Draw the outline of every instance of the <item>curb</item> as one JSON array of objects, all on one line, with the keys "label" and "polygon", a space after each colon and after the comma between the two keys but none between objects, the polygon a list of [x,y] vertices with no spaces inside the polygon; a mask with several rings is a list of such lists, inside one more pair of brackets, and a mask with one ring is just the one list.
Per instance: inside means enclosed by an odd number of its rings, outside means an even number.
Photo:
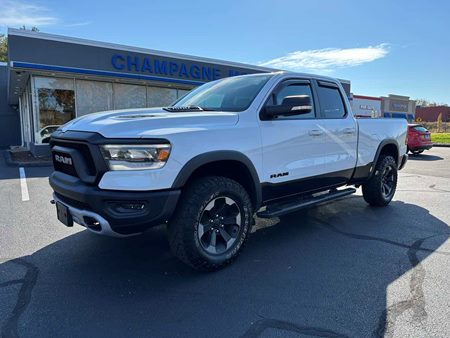
[{"label": "curb", "polygon": [[23,162],[13,161],[11,157],[11,155],[9,151],[5,151],[4,154],[6,164],[10,166],[21,167],[48,167],[53,165],[54,164],[50,161],[30,162]]},{"label": "curb", "polygon": [[450,143],[433,143],[433,147],[450,147]]}]

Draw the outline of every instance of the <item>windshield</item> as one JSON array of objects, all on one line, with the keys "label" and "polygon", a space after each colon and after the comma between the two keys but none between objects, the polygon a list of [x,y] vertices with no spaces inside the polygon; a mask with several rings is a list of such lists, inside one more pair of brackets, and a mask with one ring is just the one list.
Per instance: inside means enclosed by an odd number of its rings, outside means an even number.
[{"label": "windshield", "polygon": [[425,127],[421,126],[416,126],[412,128],[415,130],[421,132],[428,132],[428,131]]},{"label": "windshield", "polygon": [[248,108],[259,92],[273,74],[267,74],[259,75],[231,77],[212,82],[207,83],[194,90],[173,104],[170,108],[179,108],[178,111],[186,109],[195,110],[226,111],[231,111],[236,112],[245,110]]}]

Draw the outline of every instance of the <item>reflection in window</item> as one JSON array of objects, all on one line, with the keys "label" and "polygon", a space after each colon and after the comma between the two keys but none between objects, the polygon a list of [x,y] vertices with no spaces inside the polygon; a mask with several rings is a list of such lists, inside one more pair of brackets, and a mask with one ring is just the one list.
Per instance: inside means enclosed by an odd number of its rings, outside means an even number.
[{"label": "reflection in window", "polygon": [[323,86],[319,86],[318,90],[320,105],[322,116],[325,118],[342,118],[345,116],[346,112],[342,97],[338,88],[335,88]]},{"label": "reflection in window", "polygon": [[146,87],[137,85],[113,83],[114,95],[114,109],[141,108],[146,107]]},{"label": "reflection in window", "polygon": [[91,113],[105,111],[113,109],[112,99],[113,93],[112,88],[112,84],[107,82],[92,81],[84,80],[76,80],[77,109],[77,116],[82,116]]},{"label": "reflection in window", "polygon": [[51,133],[59,126],[69,121],[75,117],[75,96],[73,88],[73,80],[65,79],[37,78],[35,80],[35,87],[37,92],[38,102],[39,126],[36,131],[35,143],[48,143]]},{"label": "reflection in window", "polygon": [[174,102],[177,98],[177,90],[171,88],[151,87],[147,87],[147,107],[164,107],[169,105]]}]

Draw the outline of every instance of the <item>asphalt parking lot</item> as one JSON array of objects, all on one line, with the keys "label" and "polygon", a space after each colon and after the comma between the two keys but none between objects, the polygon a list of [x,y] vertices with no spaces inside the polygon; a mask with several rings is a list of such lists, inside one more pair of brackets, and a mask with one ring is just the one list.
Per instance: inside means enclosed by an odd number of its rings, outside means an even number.
[{"label": "asphalt parking lot", "polygon": [[450,148],[434,148],[422,155],[412,158],[400,175],[397,193],[389,208],[369,208],[359,194],[269,222],[259,221],[243,253],[233,265],[216,273],[197,273],[177,261],[170,253],[163,226],[138,237],[120,239],[100,237],[77,226],[66,228],[57,221],[47,180],[52,168],[24,168],[29,199],[24,198],[17,167],[8,167],[0,157],[0,324],[2,337],[87,337],[91,336],[208,337],[448,337],[450,333],[450,206]]}]

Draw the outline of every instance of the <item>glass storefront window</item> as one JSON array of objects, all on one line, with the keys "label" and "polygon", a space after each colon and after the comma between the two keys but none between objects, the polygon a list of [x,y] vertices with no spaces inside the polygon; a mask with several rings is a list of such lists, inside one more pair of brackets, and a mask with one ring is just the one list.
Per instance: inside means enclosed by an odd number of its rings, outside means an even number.
[{"label": "glass storefront window", "polygon": [[167,106],[174,102],[177,98],[177,89],[168,88],[154,87],[147,87],[147,107],[162,107]]},{"label": "glass storefront window", "polygon": [[146,87],[144,86],[125,84],[115,83],[113,84],[114,96],[114,109],[141,108],[146,107]]},{"label": "glass storefront window", "polygon": [[77,116],[82,116],[91,113],[104,111],[113,109],[113,102],[112,98],[113,96],[112,83],[95,81],[83,80],[76,80],[76,88],[77,110]]},{"label": "glass storefront window", "polygon": [[[30,95],[33,99],[33,111],[35,115],[31,115],[31,110],[27,109],[27,102],[25,95],[21,100],[21,108],[26,116],[33,118],[29,122],[30,129],[34,131],[35,143],[48,143],[50,136],[60,125],[64,124],[78,116],[82,116],[91,113],[115,109],[123,109],[167,106],[190,91],[183,89],[169,88],[88,80],[82,80],[71,78],[60,78],[39,76],[32,78],[32,87],[30,87]],[[24,126],[24,140],[30,139],[32,133],[28,133]]]},{"label": "glass storefront window", "polygon": [[49,78],[37,77],[34,80],[35,99],[37,97],[38,120],[38,124],[35,128],[35,143],[49,143],[50,134],[57,129],[57,127],[69,121],[75,117],[75,94],[72,79]]}]

